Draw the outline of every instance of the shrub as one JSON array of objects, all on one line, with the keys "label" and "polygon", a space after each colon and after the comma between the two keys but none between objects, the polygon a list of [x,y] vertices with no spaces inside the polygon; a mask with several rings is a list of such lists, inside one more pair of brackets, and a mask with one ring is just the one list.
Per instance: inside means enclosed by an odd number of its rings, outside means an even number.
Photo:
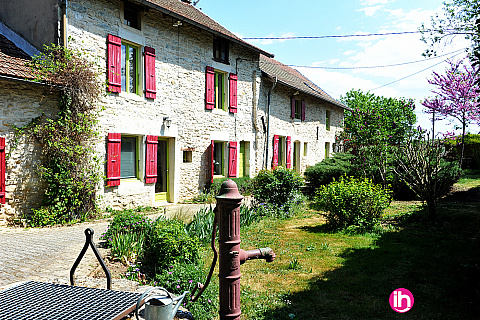
[{"label": "shrub", "polygon": [[319,186],[327,184],[331,182],[335,179],[337,179],[344,175],[350,176],[353,170],[352,162],[354,157],[351,153],[346,152],[344,153],[335,153],[332,157],[324,159],[324,160],[306,169],[304,174],[307,180],[314,188],[318,188]]},{"label": "shrub", "polygon": [[239,178],[222,178],[214,179],[212,183],[209,182],[205,187],[202,193],[201,193],[193,199],[186,202],[199,203],[215,203],[215,196],[217,196],[223,183],[224,182],[229,179],[233,180],[237,185],[239,191],[242,195],[246,196],[251,194],[251,179],[248,177],[243,177]]},{"label": "shrub", "polygon": [[150,221],[143,215],[133,210],[125,210],[115,215],[113,219],[105,232],[101,237],[102,239],[106,240],[108,246],[112,246],[113,237],[125,234],[130,233],[136,234],[142,237],[147,233],[150,228]]},{"label": "shrub", "polygon": [[279,206],[286,203],[300,193],[300,188],[303,184],[303,181],[300,175],[294,171],[283,167],[278,167],[273,170],[261,170],[252,182],[252,193],[258,203],[270,203],[276,206]]},{"label": "shrub", "polygon": [[208,243],[211,239],[211,235],[213,228],[214,216],[215,216],[211,205],[209,208],[205,207],[201,208],[195,215],[191,221],[185,225],[185,229],[187,233],[191,238],[195,236],[204,244]]},{"label": "shrub", "polygon": [[341,177],[339,181],[335,181],[327,185],[320,187],[317,191],[315,200],[320,209],[326,211],[327,224],[334,229],[339,230],[347,229],[348,232],[358,233],[371,231],[378,222],[383,212],[389,205],[391,198],[389,192],[385,190],[379,185],[375,185],[368,179],[357,179],[353,177]]},{"label": "shrub", "polygon": [[185,230],[183,222],[179,220],[157,220],[152,226],[145,239],[143,251],[143,265],[150,271],[154,272],[168,267],[176,262],[185,263],[197,263],[199,258],[199,242],[197,237],[188,235]]},{"label": "shrub", "polygon": [[118,259],[126,265],[127,263],[135,261],[137,256],[141,254],[143,246],[144,238],[144,234],[132,233],[127,233],[123,234],[117,234],[113,236],[110,242],[111,253],[113,257]]}]

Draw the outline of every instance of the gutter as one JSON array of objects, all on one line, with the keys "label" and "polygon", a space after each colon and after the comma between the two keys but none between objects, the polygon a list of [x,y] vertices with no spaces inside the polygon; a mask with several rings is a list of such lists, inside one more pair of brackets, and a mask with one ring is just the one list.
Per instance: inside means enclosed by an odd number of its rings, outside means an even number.
[{"label": "gutter", "polygon": [[264,168],[265,170],[268,166],[268,154],[270,138],[269,139],[270,127],[270,112],[271,98],[271,94],[275,87],[276,87],[277,83],[278,80],[276,76],[275,76],[273,84],[268,93],[267,100],[267,131],[266,138],[265,159]]},{"label": "gutter", "polygon": [[51,86],[41,82],[37,82],[32,80],[25,79],[13,77],[12,76],[0,75],[0,80],[4,80],[18,82],[25,84],[35,85],[45,87],[50,87],[54,88],[54,86]]},{"label": "gutter", "polygon": [[158,11],[174,18],[188,23],[195,26],[221,37],[225,38],[242,46],[250,48],[250,49],[266,56],[270,58],[274,58],[274,55],[253,46],[248,43],[233,37],[229,36],[217,31],[210,28],[206,26],[174,12],[165,8],[145,0],[134,0],[132,1],[141,4],[144,6]]}]

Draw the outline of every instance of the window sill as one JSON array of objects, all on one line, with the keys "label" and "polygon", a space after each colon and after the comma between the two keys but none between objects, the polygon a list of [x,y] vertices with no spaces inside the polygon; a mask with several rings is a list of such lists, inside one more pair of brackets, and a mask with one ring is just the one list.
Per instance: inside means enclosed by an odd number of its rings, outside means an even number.
[{"label": "window sill", "polygon": [[300,119],[295,119],[297,118],[293,119],[293,123],[302,123],[302,120]]},{"label": "window sill", "polygon": [[213,179],[221,179],[226,177],[223,175],[214,175]]},{"label": "window sill", "polygon": [[121,178],[121,183],[124,182],[128,183],[131,182],[136,182],[141,181],[137,178]]},{"label": "window sill", "polygon": [[212,110],[213,115],[214,114],[223,115],[227,115],[230,114],[226,111],[222,109],[218,109],[216,108]]},{"label": "window sill", "polygon": [[139,101],[144,101],[145,99],[137,94],[125,92],[123,91],[119,93],[119,97],[126,98],[124,99],[129,99]]}]

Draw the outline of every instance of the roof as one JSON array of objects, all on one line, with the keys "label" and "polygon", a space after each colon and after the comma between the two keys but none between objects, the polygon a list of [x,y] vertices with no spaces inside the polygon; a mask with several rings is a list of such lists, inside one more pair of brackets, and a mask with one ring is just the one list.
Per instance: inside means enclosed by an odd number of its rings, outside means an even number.
[{"label": "roof", "polygon": [[32,80],[35,78],[30,68],[27,64],[31,58],[30,56],[20,49],[11,41],[4,36],[5,35],[0,34],[0,77],[9,77],[21,79],[28,79]]},{"label": "roof", "polygon": [[334,99],[302,74],[296,70],[281,63],[271,58],[261,55],[260,58],[260,68],[262,72],[272,79],[275,79],[279,82],[294,89],[325,101],[345,109],[350,109],[340,102]]},{"label": "roof", "polygon": [[254,51],[269,57],[273,58],[274,55],[248,43],[241,39],[208,16],[191,4],[178,0],[130,0],[132,1],[153,9],[157,10],[165,14],[173,17],[177,19],[194,25],[212,33],[226,38],[242,46],[249,48]]}]

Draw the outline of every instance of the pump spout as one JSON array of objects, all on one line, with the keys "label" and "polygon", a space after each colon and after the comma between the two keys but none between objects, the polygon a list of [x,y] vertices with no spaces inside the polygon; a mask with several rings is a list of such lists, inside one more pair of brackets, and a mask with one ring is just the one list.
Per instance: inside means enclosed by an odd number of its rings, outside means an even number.
[{"label": "pump spout", "polygon": [[242,249],[240,249],[239,256],[240,260],[240,264],[242,264],[248,260],[259,259],[263,259],[267,261],[265,262],[273,262],[276,256],[274,252],[271,248],[267,247],[268,248],[262,248],[253,250],[245,251]]}]

